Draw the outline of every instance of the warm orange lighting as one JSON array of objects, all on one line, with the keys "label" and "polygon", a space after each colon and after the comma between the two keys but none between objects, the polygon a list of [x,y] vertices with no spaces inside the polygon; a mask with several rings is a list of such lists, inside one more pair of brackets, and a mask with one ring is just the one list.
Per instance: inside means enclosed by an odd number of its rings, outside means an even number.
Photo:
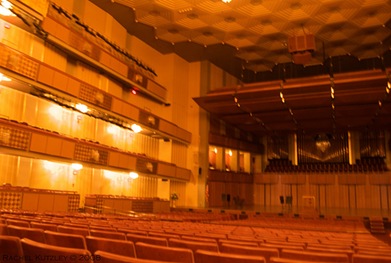
[{"label": "warm orange lighting", "polygon": [[7,16],[14,16],[14,14],[9,10],[12,8],[12,4],[8,1],[6,0],[2,0],[1,2],[0,11],[0,15]]},{"label": "warm orange lighting", "polygon": [[83,167],[83,165],[79,163],[72,163],[71,166],[74,171],[80,171]]},{"label": "warm orange lighting", "polygon": [[226,3],[230,3],[232,1],[230,0],[222,0],[222,2]]},{"label": "warm orange lighting", "polygon": [[133,131],[133,132],[138,133],[142,131],[142,129],[139,125],[135,124],[133,124],[132,123],[131,128]]},{"label": "warm orange lighting", "polygon": [[4,75],[5,74],[0,73],[0,82],[5,81],[10,81],[12,80]]},{"label": "warm orange lighting", "polygon": [[89,112],[88,111],[88,107],[86,105],[79,103],[75,106],[76,108],[76,109],[83,113]]},{"label": "warm orange lighting", "polygon": [[130,172],[129,175],[131,179],[137,179],[139,177],[138,173],[134,172]]}]

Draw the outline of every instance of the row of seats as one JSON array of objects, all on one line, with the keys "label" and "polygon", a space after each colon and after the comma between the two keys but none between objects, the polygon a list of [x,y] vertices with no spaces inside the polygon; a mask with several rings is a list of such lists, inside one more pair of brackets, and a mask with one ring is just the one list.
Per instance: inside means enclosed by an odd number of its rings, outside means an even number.
[{"label": "row of seats", "polygon": [[295,249],[284,248],[280,251],[272,248],[263,248],[229,244],[222,245],[222,251],[215,251],[201,248],[193,249],[186,247],[170,247],[139,242],[135,243],[129,242],[125,250],[120,250],[115,246],[120,246],[125,249],[124,243],[114,240],[106,239],[100,239],[112,244],[110,247],[102,247],[102,250],[91,250],[80,248],[70,248],[62,246],[51,245],[31,240],[27,238],[22,238],[11,236],[0,236],[0,241],[2,245],[0,249],[3,261],[12,261],[16,263],[54,261],[64,262],[83,261],[92,263],[95,262],[106,262],[110,263],[119,262],[151,262],[213,263],[215,262],[230,263],[239,263],[246,262],[250,263],[297,262],[307,263],[314,262],[369,263],[383,263],[390,262],[391,257],[386,255],[362,254],[351,254],[348,252],[340,250],[316,251],[303,251]]},{"label": "row of seats", "polygon": [[[261,253],[266,262],[273,262],[272,258],[280,260],[289,257],[297,258],[296,252],[305,257],[322,256],[323,253],[329,256],[336,253],[343,254],[348,260],[343,262],[384,262],[382,261],[359,261],[359,258],[365,257],[378,260],[382,258],[390,259],[387,255],[391,254],[389,245],[374,240],[370,234],[359,234],[334,232],[308,231],[285,229],[274,229],[232,225],[188,223],[182,222],[155,221],[116,219],[111,220],[94,218],[90,219],[76,217],[72,218],[66,218],[69,224],[57,225],[58,232],[40,229],[44,234],[44,244],[67,246],[78,243],[71,239],[75,236],[83,237],[86,243],[82,241],[78,244],[85,244],[84,248],[88,248],[92,251],[102,250],[110,253],[121,254],[120,244],[124,243],[129,246],[129,242],[135,245],[142,243],[152,246],[155,252],[159,251],[155,246],[171,249],[175,247],[190,249],[195,256],[198,250],[205,250],[219,254],[230,253],[245,255]],[[14,218],[5,217],[7,231],[14,231],[18,228],[12,225],[19,221]],[[102,245],[96,248],[88,247],[88,243],[96,242],[100,239],[112,240],[110,245]],[[35,239],[31,236],[27,236],[27,231],[20,233],[12,233],[20,238]],[[98,231],[94,230],[94,226],[105,227],[108,229]],[[29,226],[37,226],[37,222],[31,221]],[[246,248],[243,254],[238,252],[241,247]],[[55,238],[60,239],[62,243],[54,243]],[[63,230],[81,232],[62,233]],[[33,218],[24,216],[20,218],[29,219]],[[43,243],[41,238],[35,242]],[[121,255],[129,257],[135,254]],[[130,248],[121,250],[134,251]],[[82,245],[77,249],[84,249]],[[48,225],[56,224],[40,223]],[[111,248],[117,248],[114,252]],[[45,217],[46,221],[50,218]],[[339,262],[334,260],[330,262]],[[28,221],[18,220],[24,222]]]}]

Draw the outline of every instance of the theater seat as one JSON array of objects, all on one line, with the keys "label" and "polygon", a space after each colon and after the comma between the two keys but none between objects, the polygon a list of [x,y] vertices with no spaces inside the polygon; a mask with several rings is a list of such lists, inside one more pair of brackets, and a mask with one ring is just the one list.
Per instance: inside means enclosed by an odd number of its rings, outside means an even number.
[{"label": "theater seat", "polygon": [[135,244],[136,250],[136,254],[138,258],[154,260],[160,260],[168,262],[193,263],[194,263],[194,258],[192,250],[183,248],[169,247],[149,244],[145,243],[139,242]]},{"label": "theater seat", "polygon": [[[293,259],[281,258],[273,257],[271,258],[270,259],[270,263],[327,263],[329,262],[317,261],[307,260]],[[335,263],[341,263],[339,262],[332,262]]]},{"label": "theater seat", "polygon": [[130,234],[126,234],[127,240],[131,241],[136,244],[137,242],[141,242],[151,244],[163,246],[168,246],[168,242],[166,238],[158,237],[151,237],[142,235]]},{"label": "theater seat", "polygon": [[215,252],[203,250],[197,250],[195,254],[195,263],[265,263],[266,261],[264,257],[258,256],[252,256],[244,255],[232,254]]},{"label": "theater seat", "polygon": [[65,247],[71,248],[86,249],[87,249],[86,242],[84,236],[72,234],[55,232],[46,230],[45,232],[44,230],[45,236],[46,244],[51,245]]},{"label": "theater seat", "polygon": [[368,255],[358,254],[354,254],[353,256],[352,263],[390,263],[391,261],[391,254],[390,256],[374,255]]},{"label": "theater seat", "polygon": [[259,256],[264,257],[266,262],[270,262],[270,258],[273,257],[277,257],[279,256],[279,252],[277,248],[256,247],[247,247],[238,245],[228,244],[222,244],[220,248],[220,252],[234,254],[246,255]]},{"label": "theater seat", "polygon": [[22,238],[21,241],[23,252],[26,259],[30,259],[35,262],[41,263],[48,262],[65,263],[72,262],[76,262],[93,263],[92,255],[89,251],[84,249],[68,248],[50,245],[38,242],[26,238]]},{"label": "theater seat", "polygon": [[216,242],[203,242],[188,240],[183,240],[175,238],[170,238],[168,241],[169,246],[172,247],[178,247],[190,249],[194,252],[199,249],[213,251],[217,252],[219,251],[218,246]]},{"label": "theater seat", "polygon": [[94,229],[90,230],[90,235],[93,236],[106,238],[122,240],[126,240],[126,234],[121,232],[111,231],[105,231],[101,230]]},{"label": "theater seat", "polygon": [[25,263],[24,259],[23,252],[21,244],[20,239],[19,237],[11,236],[7,236],[1,235],[0,238],[0,254],[2,258],[0,260],[2,262]]},{"label": "theater seat", "polygon": [[112,253],[119,255],[130,257],[136,257],[135,247],[133,242],[129,241],[104,238],[100,237],[88,236],[86,237],[87,249],[93,254],[95,254],[97,250],[98,251],[102,251]]},{"label": "theater seat", "polygon": [[318,261],[323,262],[329,262],[333,263],[338,262],[344,262],[348,263],[349,261],[348,255],[343,253],[326,253],[318,252],[304,251],[287,249],[283,249],[281,253],[280,252],[280,257],[298,260]]},{"label": "theater seat", "polygon": [[8,225],[7,227],[8,231],[8,235],[12,236],[16,236],[20,238],[26,238],[40,242],[45,243],[45,241],[44,230],[42,229],[26,227],[24,227],[13,225]]},{"label": "theater seat", "polygon": [[103,263],[168,263],[165,261],[153,260],[149,260],[125,256],[97,250],[94,256],[96,259],[95,263],[96,262]]}]

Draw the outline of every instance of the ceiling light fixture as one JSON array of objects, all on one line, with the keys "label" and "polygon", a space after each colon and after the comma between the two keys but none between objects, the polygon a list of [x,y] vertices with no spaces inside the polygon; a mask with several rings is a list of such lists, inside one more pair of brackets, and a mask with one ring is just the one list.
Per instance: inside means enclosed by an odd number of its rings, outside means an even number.
[{"label": "ceiling light fixture", "polygon": [[226,3],[230,3],[232,1],[230,0],[222,0],[222,2]]}]

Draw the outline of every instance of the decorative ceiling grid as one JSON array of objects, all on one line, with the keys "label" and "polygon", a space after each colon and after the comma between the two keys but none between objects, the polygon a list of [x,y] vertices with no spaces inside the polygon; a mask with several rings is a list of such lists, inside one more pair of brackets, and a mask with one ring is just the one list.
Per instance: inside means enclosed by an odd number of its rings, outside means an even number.
[{"label": "decorative ceiling grid", "polygon": [[[261,133],[273,131],[293,131],[342,130],[366,127],[382,128],[391,126],[391,106],[386,89],[391,61],[391,0],[233,0],[229,3],[224,3],[220,0],[89,0],[94,4],[108,11],[126,27],[129,33],[137,37],[162,53],[174,52],[189,62],[208,60],[246,83],[221,94],[209,94],[205,97],[195,99],[198,104],[212,114],[218,115],[222,119],[249,132]],[[310,60],[303,65],[293,63],[293,58],[288,49],[288,41],[289,37],[313,34],[315,38],[315,50],[311,51]],[[335,99],[330,97],[330,88],[334,73],[350,80],[345,84],[339,77],[335,83]],[[129,17],[135,21],[123,20],[123,10],[124,6],[131,8]],[[366,70],[362,75],[350,73],[359,70]],[[240,106],[232,98],[237,93]],[[318,83],[316,76],[327,76]],[[281,88],[279,82],[283,80],[287,82]],[[282,90],[285,102],[281,101],[280,94]],[[304,87],[300,87],[304,81],[310,83]]]}]

